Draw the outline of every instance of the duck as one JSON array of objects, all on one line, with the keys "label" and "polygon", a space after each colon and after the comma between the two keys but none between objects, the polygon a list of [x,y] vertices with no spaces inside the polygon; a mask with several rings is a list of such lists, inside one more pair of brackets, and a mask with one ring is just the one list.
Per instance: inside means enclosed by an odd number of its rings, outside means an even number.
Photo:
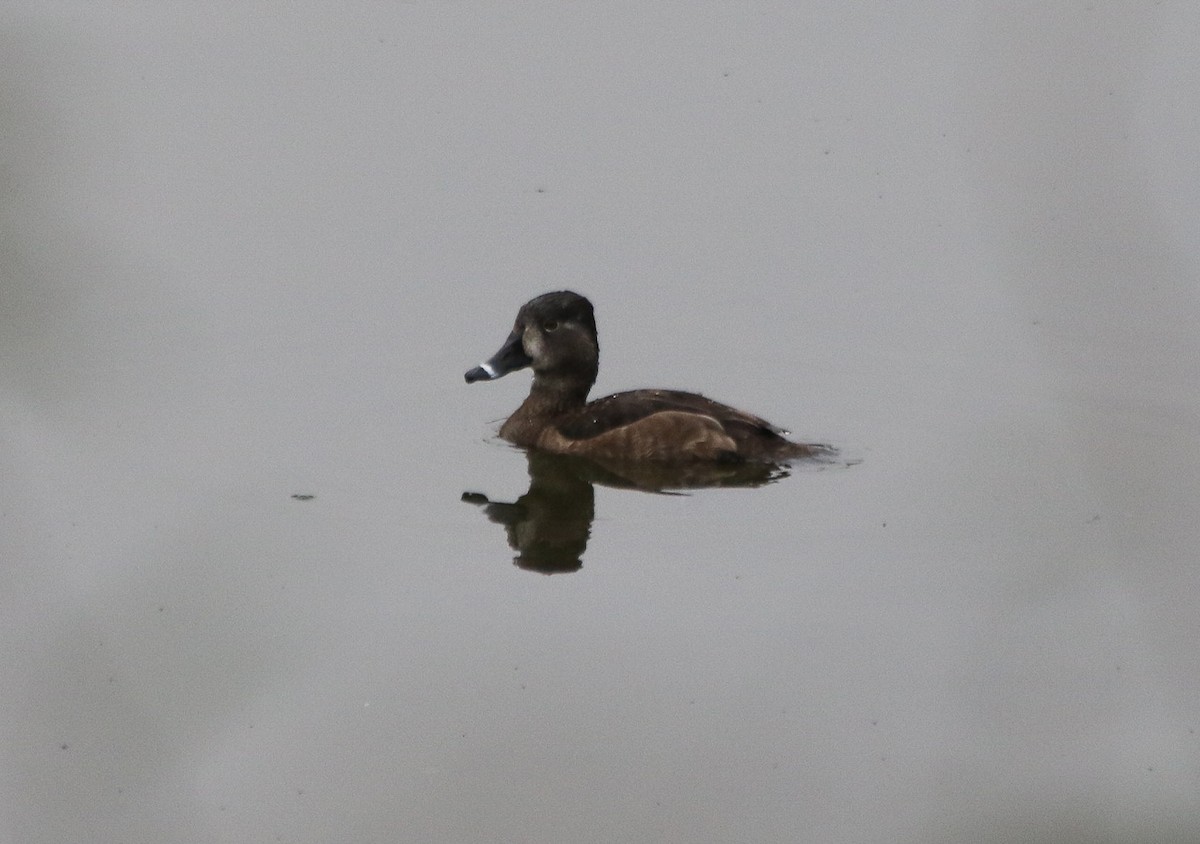
[{"label": "duck", "polygon": [[655,463],[664,464],[760,462],[779,463],[828,454],[829,446],[791,441],[785,430],[753,414],[713,400],[701,394],[669,389],[636,389],[587,401],[598,374],[599,344],[593,305],[587,298],[568,289],[541,294],[520,307],[510,334],[494,355],[465,373],[467,384],[493,380],[529,367],[533,374],[529,395],[499,429],[500,438],[518,447],[615,463]]}]

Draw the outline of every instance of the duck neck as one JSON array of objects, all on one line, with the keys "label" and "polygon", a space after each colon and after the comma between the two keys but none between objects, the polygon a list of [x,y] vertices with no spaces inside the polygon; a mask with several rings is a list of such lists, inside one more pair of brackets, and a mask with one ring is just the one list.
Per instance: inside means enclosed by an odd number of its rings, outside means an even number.
[{"label": "duck neck", "polygon": [[538,439],[545,428],[558,418],[584,406],[591,386],[590,382],[580,383],[579,379],[559,379],[545,373],[535,375],[528,397],[504,424],[499,431],[501,437],[517,445],[528,447],[537,445]]},{"label": "duck neck", "polygon": [[585,404],[594,379],[583,381],[578,376],[566,378],[543,372],[535,373],[529,395],[522,406],[540,414],[545,413],[556,414],[580,408]]}]

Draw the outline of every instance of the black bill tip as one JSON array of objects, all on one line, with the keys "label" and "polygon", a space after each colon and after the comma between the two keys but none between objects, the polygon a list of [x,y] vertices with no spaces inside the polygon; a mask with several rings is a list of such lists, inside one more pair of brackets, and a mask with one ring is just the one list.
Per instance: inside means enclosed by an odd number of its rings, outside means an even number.
[{"label": "black bill tip", "polygon": [[496,373],[488,364],[484,363],[466,372],[464,376],[467,383],[472,383],[485,380],[491,380],[497,377]]}]

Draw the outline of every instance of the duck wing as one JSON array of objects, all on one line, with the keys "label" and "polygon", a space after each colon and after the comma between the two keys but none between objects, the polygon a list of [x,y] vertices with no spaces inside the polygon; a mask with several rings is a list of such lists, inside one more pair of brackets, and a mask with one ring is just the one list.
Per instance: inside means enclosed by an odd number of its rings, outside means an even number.
[{"label": "duck wing", "polygon": [[639,421],[654,414],[669,411],[694,414],[714,419],[736,439],[738,433],[782,436],[785,431],[761,418],[695,393],[674,390],[642,389],[614,394],[591,402],[574,415],[555,426],[565,438],[576,440],[589,439],[613,430]]}]

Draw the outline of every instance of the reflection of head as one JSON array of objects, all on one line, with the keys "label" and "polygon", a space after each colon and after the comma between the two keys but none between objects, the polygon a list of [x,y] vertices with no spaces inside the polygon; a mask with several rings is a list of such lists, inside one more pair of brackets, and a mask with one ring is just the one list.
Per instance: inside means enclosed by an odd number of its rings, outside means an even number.
[{"label": "reflection of head", "polygon": [[531,481],[529,490],[514,503],[490,502],[484,496],[465,494],[464,499],[483,505],[489,519],[505,526],[509,547],[518,552],[513,562],[521,568],[548,574],[578,571],[582,566],[582,558],[587,546],[594,513],[594,486],[577,473],[574,461],[531,451],[527,456]]}]

